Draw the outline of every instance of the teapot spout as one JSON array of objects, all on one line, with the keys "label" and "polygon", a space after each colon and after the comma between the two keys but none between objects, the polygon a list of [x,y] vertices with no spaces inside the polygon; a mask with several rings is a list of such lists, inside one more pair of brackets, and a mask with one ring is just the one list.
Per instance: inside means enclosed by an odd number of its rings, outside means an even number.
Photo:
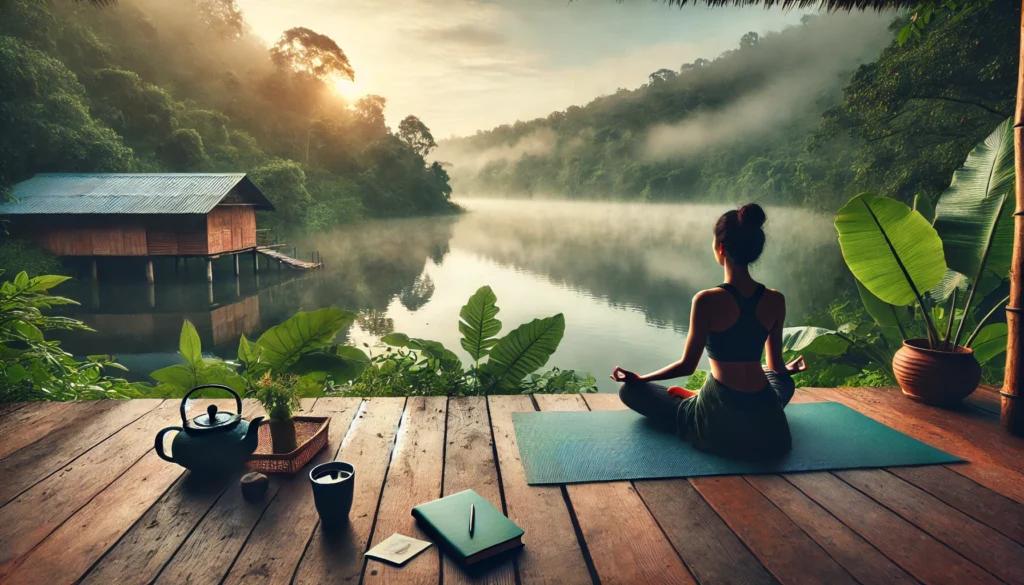
[{"label": "teapot spout", "polygon": [[243,441],[246,450],[250,453],[254,452],[257,449],[259,440],[259,429],[264,419],[261,415],[252,419],[249,423],[247,431]]}]

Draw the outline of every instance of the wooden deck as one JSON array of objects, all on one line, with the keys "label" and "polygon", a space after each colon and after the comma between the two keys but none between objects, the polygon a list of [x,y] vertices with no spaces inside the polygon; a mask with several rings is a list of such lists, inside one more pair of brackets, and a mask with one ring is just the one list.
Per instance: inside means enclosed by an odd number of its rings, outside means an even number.
[{"label": "wooden deck", "polygon": [[270,260],[277,262],[280,266],[284,266],[295,269],[304,270],[311,270],[323,267],[323,262],[317,262],[305,261],[285,254],[276,250],[270,246],[261,246],[256,248],[257,253],[266,257]]},{"label": "wooden deck", "polygon": [[[629,583],[672,584],[881,583],[1024,583],[1024,439],[1010,438],[997,427],[997,395],[980,389],[961,410],[940,410],[913,403],[894,390],[862,389],[800,390],[797,401],[834,400],[967,460],[967,464],[768,476],[738,476],[534,487],[526,486],[510,413],[527,410],[593,410],[623,408],[615,395],[380,399],[336,398],[305,401],[307,410],[332,417],[329,445],[317,460],[342,459],[356,465],[356,494],[348,532],[331,538],[321,533],[306,477],[273,478],[266,498],[256,505],[243,501],[236,481],[212,490],[191,490],[182,469],[158,459],[151,445],[157,429],[176,423],[178,401],[0,404],[0,582],[7,584],[238,583],[538,584]],[[410,514],[411,506],[471,487],[500,507],[526,531],[526,547],[515,556],[468,575],[431,548],[401,569],[363,559],[368,547],[395,532],[422,537]],[[247,402],[246,417],[261,413]]]}]

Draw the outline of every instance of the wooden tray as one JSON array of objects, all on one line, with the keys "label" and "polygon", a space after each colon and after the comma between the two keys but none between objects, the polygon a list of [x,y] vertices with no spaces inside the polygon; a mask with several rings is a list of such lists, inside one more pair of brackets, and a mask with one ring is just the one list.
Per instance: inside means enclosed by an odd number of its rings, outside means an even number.
[{"label": "wooden tray", "polygon": [[279,454],[273,453],[271,433],[269,424],[265,423],[259,427],[259,445],[248,461],[248,467],[254,470],[266,473],[276,473],[295,474],[300,470],[320,451],[327,446],[330,417],[296,416],[292,418],[295,425],[297,448],[289,453]]}]

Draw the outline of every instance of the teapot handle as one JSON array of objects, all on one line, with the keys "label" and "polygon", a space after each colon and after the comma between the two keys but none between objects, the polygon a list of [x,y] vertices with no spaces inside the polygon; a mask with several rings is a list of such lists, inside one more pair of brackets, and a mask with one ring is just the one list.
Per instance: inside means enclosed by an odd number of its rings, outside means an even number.
[{"label": "teapot handle", "polygon": [[155,450],[159,457],[171,463],[179,463],[174,460],[172,456],[168,456],[165,452],[163,446],[163,438],[166,433],[173,431],[184,432],[182,427],[173,426],[160,430],[156,436],[155,443]]},{"label": "teapot handle", "polygon": [[180,414],[183,426],[188,426],[188,420],[186,414],[186,405],[189,398],[196,391],[207,388],[215,388],[225,390],[229,392],[234,396],[236,403],[236,410],[238,415],[241,416],[242,408],[242,402],[241,398],[237,392],[228,386],[219,384],[205,384],[192,388],[183,398],[180,407]]}]

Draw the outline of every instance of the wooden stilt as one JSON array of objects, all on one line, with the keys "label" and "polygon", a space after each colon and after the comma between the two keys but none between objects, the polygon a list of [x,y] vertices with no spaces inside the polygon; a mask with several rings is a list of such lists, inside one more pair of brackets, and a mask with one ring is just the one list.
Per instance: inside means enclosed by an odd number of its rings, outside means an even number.
[{"label": "wooden stilt", "polygon": [[252,254],[253,254],[253,268],[254,274],[258,274],[259,270],[259,254],[255,249]]},{"label": "wooden stilt", "polygon": [[155,294],[155,285],[151,283],[147,286],[148,300],[148,305],[150,308],[154,308],[156,303]]},{"label": "wooden stilt", "polygon": [[206,280],[212,284],[213,278],[212,259],[206,257]]},{"label": "wooden stilt", "polygon": [[98,282],[95,278],[91,282],[91,304],[92,308],[97,309],[100,307],[100,292]]},{"label": "wooden stilt", "polygon": [[1024,378],[1024,345],[1021,314],[1024,310],[1024,13],[1022,13],[1020,46],[1018,48],[1020,56],[1014,125],[1015,154],[1015,194],[1016,204],[1014,242],[1010,273],[1010,298],[1007,308],[1008,335],[1003,388],[1001,392],[1001,423],[1006,430],[1015,435],[1024,435],[1024,394],[1021,390],[1021,383]]},{"label": "wooden stilt", "polygon": [[145,270],[146,274],[146,280],[148,284],[154,284],[154,272],[153,263],[151,258],[147,258]]},{"label": "wooden stilt", "polygon": [[233,270],[236,281],[240,274],[239,259],[239,255],[235,254],[233,257]]},{"label": "wooden stilt", "polygon": [[90,258],[90,276],[93,281],[98,281],[98,264],[96,258]]},{"label": "wooden stilt", "polygon": [[208,303],[213,306],[214,302],[214,290],[212,281],[211,279],[208,283],[207,294],[208,292]]}]

